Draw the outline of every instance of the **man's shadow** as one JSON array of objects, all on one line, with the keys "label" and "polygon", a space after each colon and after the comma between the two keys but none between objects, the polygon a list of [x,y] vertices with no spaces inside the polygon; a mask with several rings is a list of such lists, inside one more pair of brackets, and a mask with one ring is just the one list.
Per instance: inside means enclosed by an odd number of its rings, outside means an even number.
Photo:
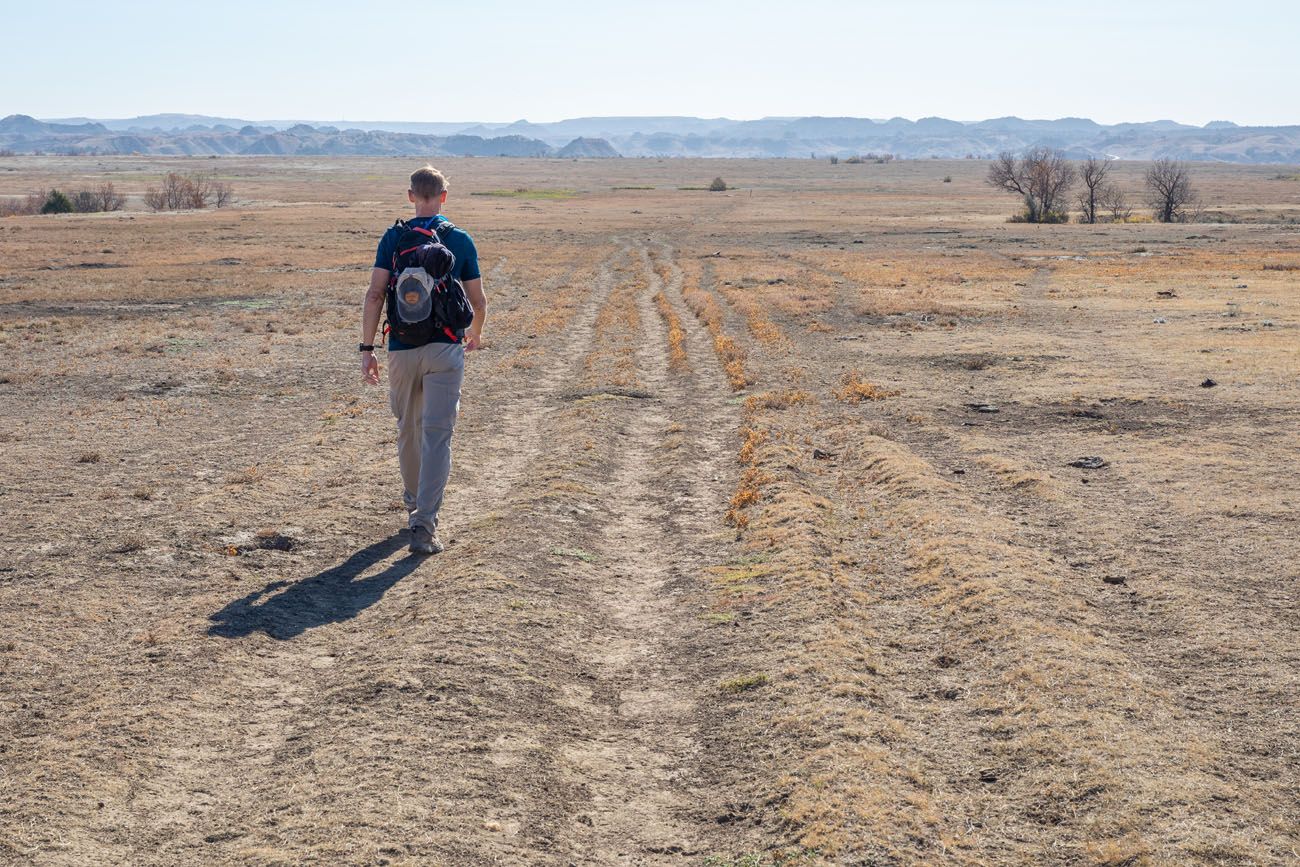
[{"label": "man's shadow", "polygon": [[210,635],[236,639],[261,630],[273,639],[283,640],[293,638],[312,628],[352,618],[378,601],[388,589],[415,570],[425,558],[413,554],[394,562],[382,571],[362,580],[353,580],[366,570],[390,556],[406,544],[405,533],[398,533],[356,552],[341,564],[295,583],[282,580],[273,581],[261,589],[228,604],[209,618],[215,623],[207,630]]}]

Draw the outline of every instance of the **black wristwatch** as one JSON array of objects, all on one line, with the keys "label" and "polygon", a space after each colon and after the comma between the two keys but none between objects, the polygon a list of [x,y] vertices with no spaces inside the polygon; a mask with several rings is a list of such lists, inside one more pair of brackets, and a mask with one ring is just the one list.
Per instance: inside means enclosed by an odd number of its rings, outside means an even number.
[{"label": "black wristwatch", "polygon": [[359,351],[364,353],[365,352],[374,352],[375,346],[371,344],[366,344],[362,343],[364,344],[359,344]]}]

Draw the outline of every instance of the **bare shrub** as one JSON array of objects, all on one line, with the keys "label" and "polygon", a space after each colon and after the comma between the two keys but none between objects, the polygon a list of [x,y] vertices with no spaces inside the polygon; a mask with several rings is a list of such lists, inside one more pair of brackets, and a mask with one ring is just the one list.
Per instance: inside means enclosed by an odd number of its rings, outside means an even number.
[{"label": "bare shrub", "polygon": [[1186,163],[1168,158],[1162,158],[1155,161],[1147,171],[1145,177],[1148,194],[1148,204],[1153,208],[1153,216],[1157,221],[1166,223],[1187,222],[1198,203],[1190,181],[1190,170]]},{"label": "bare shrub", "polygon": [[163,193],[157,188],[151,186],[146,188],[143,197],[144,204],[151,210],[156,212],[166,209],[166,199]]},{"label": "bare shrub", "polygon": [[212,199],[211,184],[211,179],[202,175],[191,175],[184,179],[183,190],[183,195],[186,207],[190,209],[204,209]]},{"label": "bare shrub", "polygon": [[1077,179],[1077,172],[1061,151],[1043,147],[1029,149],[1020,159],[1010,152],[1001,153],[990,168],[986,182],[999,189],[1021,196],[1025,203],[1025,212],[1012,220],[1033,223],[1064,223],[1069,217],[1061,209],[1062,202]]},{"label": "bare shrub", "polygon": [[27,216],[39,213],[47,198],[47,193],[44,189],[30,193],[20,199],[10,199],[0,200],[0,216]]},{"label": "bare shrub", "polygon": [[1132,216],[1132,210],[1123,191],[1117,185],[1109,184],[1102,189],[1098,204],[1103,209],[1109,214],[1109,222],[1128,222]]},{"label": "bare shrub", "polygon": [[80,213],[92,213],[99,210],[97,197],[92,191],[84,190],[75,192],[72,196],[71,200],[74,210]]},{"label": "bare shrub", "polygon": [[98,210],[108,212],[121,210],[125,203],[125,196],[116,191],[112,182],[105,182],[99,186],[95,192],[98,202]]},{"label": "bare shrub", "polygon": [[[170,171],[162,180],[160,186],[147,188],[144,197],[145,205],[154,211],[200,209],[205,208],[214,200],[213,181],[210,177],[201,174],[185,175]],[[231,192],[226,191],[227,199]]]},{"label": "bare shrub", "polygon": [[217,208],[222,208],[235,202],[235,196],[233,186],[228,182],[214,180],[211,185],[211,191],[214,203]]}]

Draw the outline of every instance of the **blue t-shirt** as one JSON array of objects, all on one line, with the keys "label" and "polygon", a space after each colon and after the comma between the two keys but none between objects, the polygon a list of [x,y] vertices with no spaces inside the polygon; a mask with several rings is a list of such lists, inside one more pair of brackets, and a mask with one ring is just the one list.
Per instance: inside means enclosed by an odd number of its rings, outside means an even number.
[{"label": "blue t-shirt", "polygon": [[[457,227],[442,235],[442,241],[455,257],[453,275],[462,282],[481,278],[476,247],[470,235]],[[378,244],[374,266],[391,272],[395,248],[400,232],[396,227],[389,227]],[[443,215],[438,214],[431,217],[419,217],[409,220],[407,224],[431,230],[436,223],[448,221]],[[389,334],[388,351],[398,351],[412,348]],[[433,341],[451,343],[450,339],[439,334]]]}]

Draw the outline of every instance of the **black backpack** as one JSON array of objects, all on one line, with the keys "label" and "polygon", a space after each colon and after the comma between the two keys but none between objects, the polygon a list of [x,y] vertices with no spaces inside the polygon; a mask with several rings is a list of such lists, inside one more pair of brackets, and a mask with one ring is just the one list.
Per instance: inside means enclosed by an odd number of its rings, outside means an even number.
[{"label": "black backpack", "polygon": [[392,263],[386,301],[389,333],[410,347],[423,346],[442,336],[454,343],[460,343],[462,331],[473,322],[473,311],[460,280],[454,276],[455,257],[442,241],[445,234],[456,227],[449,221],[440,220],[430,230],[399,219],[395,224],[398,236]]}]

